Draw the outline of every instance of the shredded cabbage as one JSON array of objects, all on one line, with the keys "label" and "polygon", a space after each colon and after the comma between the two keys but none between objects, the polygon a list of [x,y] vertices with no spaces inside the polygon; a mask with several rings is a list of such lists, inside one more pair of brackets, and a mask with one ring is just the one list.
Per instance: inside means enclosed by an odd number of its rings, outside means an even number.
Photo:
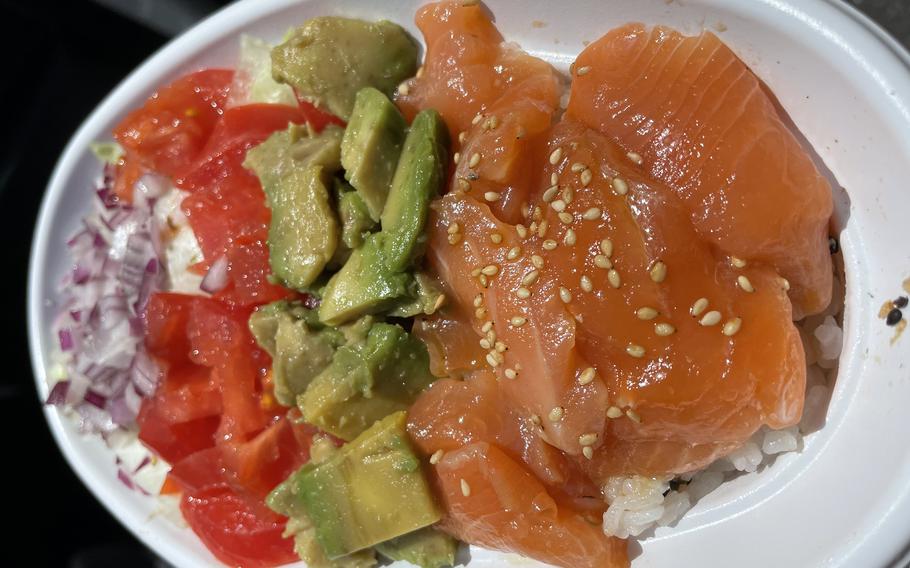
[{"label": "shredded cabbage", "polygon": [[240,54],[227,106],[238,106],[255,103],[270,103],[297,106],[297,101],[293,91],[290,86],[279,83],[272,78],[271,69],[271,45],[259,38],[244,34],[240,39]]}]

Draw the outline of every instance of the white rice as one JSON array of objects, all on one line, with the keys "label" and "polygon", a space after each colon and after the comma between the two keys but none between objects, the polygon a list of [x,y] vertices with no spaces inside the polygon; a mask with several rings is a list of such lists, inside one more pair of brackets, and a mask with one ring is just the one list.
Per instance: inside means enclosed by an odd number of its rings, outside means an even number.
[{"label": "white rice", "polygon": [[744,473],[753,473],[771,465],[777,455],[802,450],[804,437],[824,427],[826,411],[837,370],[837,364],[843,345],[843,332],[838,322],[843,306],[843,286],[836,278],[831,306],[821,314],[809,317],[797,323],[805,350],[807,367],[806,393],[803,415],[798,425],[780,430],[763,427],[739,448],[700,471],[686,473],[677,477],[678,488],[671,489],[671,478],[627,477],[620,476],[609,478],[603,489],[605,498],[609,506],[603,517],[603,529],[606,534],[622,538],[637,537],[655,528],[674,524],[703,497],[720,487],[727,480]]}]

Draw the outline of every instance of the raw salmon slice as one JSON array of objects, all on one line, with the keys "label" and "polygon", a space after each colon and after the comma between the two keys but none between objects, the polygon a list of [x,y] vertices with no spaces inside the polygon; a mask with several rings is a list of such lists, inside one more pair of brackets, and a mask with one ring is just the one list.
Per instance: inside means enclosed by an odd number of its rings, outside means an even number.
[{"label": "raw salmon slice", "polygon": [[823,310],[831,302],[832,270],[827,241],[832,205],[830,186],[783,120],[758,79],[733,52],[709,31],[690,38],[664,27],[647,28],[637,23],[615,29],[588,46],[575,61],[568,115],[618,141],[627,150],[640,154],[650,175],[672,187],[687,206],[699,236],[732,256],[773,265],[791,284],[790,294],[797,318]]},{"label": "raw salmon slice", "polygon": [[537,479],[495,446],[484,443],[474,443],[445,454],[436,467],[438,488],[447,514],[441,525],[444,530],[467,542],[497,550],[517,550],[526,555],[551,564],[575,568],[603,568],[628,565],[626,544],[623,540],[605,537],[598,517],[588,520],[578,513],[559,506]]}]

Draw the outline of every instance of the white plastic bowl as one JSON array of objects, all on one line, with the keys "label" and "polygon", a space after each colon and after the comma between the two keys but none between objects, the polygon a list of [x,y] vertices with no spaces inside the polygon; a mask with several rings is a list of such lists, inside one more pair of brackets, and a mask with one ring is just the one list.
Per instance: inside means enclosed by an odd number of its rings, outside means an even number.
[{"label": "white plastic bowl", "polygon": [[[660,529],[634,561],[634,566],[881,566],[906,562],[903,553],[910,539],[910,454],[906,440],[910,402],[910,336],[889,345],[893,332],[876,316],[881,303],[901,293],[901,282],[910,275],[910,224],[902,218],[910,212],[910,57],[897,43],[855,10],[835,0],[637,0],[551,2],[488,1],[504,36],[565,69],[584,43],[627,21],[668,24],[690,33],[713,28],[769,86],[847,192],[838,191],[836,221],[846,262],[847,286],[844,353],[825,428],[808,438],[802,453],[785,455],[763,473],[742,476],[704,499],[673,529]],[[71,140],[51,177],[35,233],[29,280],[29,333],[38,393],[44,399],[57,283],[70,264],[63,244],[89,206],[89,186],[99,167],[87,148],[91,141],[105,138],[124,113],[140,104],[158,86],[184,72],[204,66],[233,64],[241,31],[276,41],[289,27],[314,15],[339,14],[375,19],[386,18],[404,24],[419,38],[412,21],[420,1],[245,0],[225,9],[170,43],[135,71],[104,100]],[[212,566],[214,559],[190,531],[180,529],[155,514],[155,501],[128,490],[116,478],[113,457],[98,440],[85,438],[53,407],[45,412],[56,440],[75,471],[104,505],[148,546],[178,566]],[[531,564],[514,556],[474,550],[472,567]]]}]

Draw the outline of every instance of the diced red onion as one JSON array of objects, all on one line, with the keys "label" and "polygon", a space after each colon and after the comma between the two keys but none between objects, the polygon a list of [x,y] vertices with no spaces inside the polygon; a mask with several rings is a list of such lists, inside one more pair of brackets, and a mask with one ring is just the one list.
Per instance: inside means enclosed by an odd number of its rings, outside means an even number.
[{"label": "diced red onion", "polygon": [[138,466],[137,466],[133,472],[133,474],[137,473],[146,466],[150,464],[151,463],[151,459],[149,456],[145,456]]},{"label": "diced red onion", "polygon": [[200,289],[206,293],[214,294],[224,289],[228,282],[228,258],[223,254],[214,261],[200,284]]},{"label": "diced red onion", "polygon": [[122,469],[118,468],[117,477],[128,489],[133,490],[134,488],[134,484],[130,478]]},{"label": "diced red onion", "polygon": [[97,393],[90,389],[86,392],[84,397],[85,401],[91,404],[100,409],[104,409],[106,404],[106,399],[101,395]]},{"label": "diced red onion", "polygon": [[59,342],[61,351],[67,352],[73,348],[74,344],[71,333],[69,329],[60,329],[58,332]]},{"label": "diced red onion", "polygon": [[65,403],[67,398],[67,393],[70,386],[70,381],[58,381],[51,390],[46,401],[46,404],[51,405],[61,405]]}]

